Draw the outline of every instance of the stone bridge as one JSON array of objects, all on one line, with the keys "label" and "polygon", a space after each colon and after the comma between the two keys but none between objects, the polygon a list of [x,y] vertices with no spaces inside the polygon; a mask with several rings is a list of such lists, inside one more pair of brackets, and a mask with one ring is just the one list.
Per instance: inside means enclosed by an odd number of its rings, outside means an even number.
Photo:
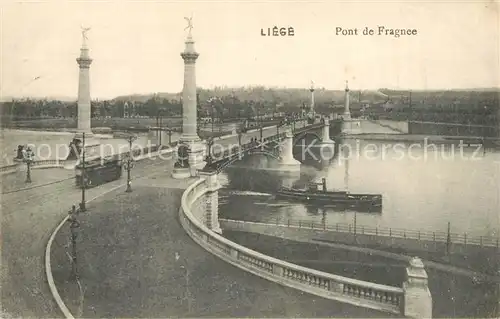
[{"label": "stone bridge", "polygon": [[300,162],[293,158],[293,147],[300,141],[307,138],[309,136],[321,144],[335,145],[330,136],[340,134],[340,122],[335,122],[331,126],[328,119],[325,119],[320,122],[310,124],[305,121],[299,121],[279,126],[275,126],[276,131],[269,130],[265,132],[262,128],[245,133],[238,133],[238,142],[234,144],[218,145],[214,139],[207,140],[207,146],[206,155],[204,159],[206,163],[202,170],[204,173],[211,172],[218,173],[231,164],[244,158],[245,156],[255,154],[262,154],[277,159],[279,163],[279,168],[285,171],[296,171],[300,169]]}]

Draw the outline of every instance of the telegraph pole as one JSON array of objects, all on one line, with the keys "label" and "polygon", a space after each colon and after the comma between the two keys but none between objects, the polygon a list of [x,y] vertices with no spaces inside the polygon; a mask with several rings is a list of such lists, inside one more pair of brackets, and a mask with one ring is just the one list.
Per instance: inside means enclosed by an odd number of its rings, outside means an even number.
[{"label": "telegraph pole", "polygon": [[33,151],[28,147],[25,152],[25,157],[24,159],[26,163],[27,167],[26,178],[25,183],[30,183],[32,182],[31,175],[31,166],[33,162]]}]

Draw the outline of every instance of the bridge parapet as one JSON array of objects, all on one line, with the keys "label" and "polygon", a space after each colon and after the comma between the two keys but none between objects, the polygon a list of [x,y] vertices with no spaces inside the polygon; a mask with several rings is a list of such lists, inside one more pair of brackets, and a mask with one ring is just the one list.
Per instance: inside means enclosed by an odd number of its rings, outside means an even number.
[{"label": "bridge parapet", "polygon": [[[412,312],[406,311],[405,306],[413,301],[413,298],[421,298],[415,292],[412,285],[406,285],[405,289],[372,283],[331,274],[290,263],[257,252],[235,243],[219,235],[197,220],[191,210],[191,206],[208,191],[207,180],[202,178],[193,183],[183,194],[179,214],[182,226],[191,238],[206,250],[226,261],[244,270],[277,283],[329,299],[336,300],[360,306],[384,311],[400,315],[408,314],[416,318],[428,317],[432,309],[432,303],[427,299],[420,302],[419,307],[412,308]],[[420,307],[427,307],[424,312]]]}]

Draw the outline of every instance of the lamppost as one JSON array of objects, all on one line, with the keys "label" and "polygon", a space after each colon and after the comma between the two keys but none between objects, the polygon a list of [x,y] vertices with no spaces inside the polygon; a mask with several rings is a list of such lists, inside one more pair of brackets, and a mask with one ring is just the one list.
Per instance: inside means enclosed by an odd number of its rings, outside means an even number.
[{"label": "lamppost", "polygon": [[168,131],[169,145],[173,144],[172,143],[172,130],[170,129],[166,130]]},{"label": "lamppost", "polygon": [[214,106],[211,101],[211,131],[214,132]]},{"label": "lamppost", "polygon": [[134,162],[132,150],[132,143],[137,137],[133,135],[132,135],[128,137],[129,147],[129,152],[127,158],[125,169],[127,170],[127,185],[126,192],[132,192],[131,183],[131,170],[134,166]]},{"label": "lamppost", "polygon": [[79,278],[77,264],[77,258],[76,241],[80,224],[78,220],[77,219],[77,215],[79,211],[75,209],[77,208],[73,205],[71,210],[68,213],[69,217],[67,220],[70,224],[71,239],[72,247],[72,277],[76,280]]},{"label": "lamppost", "polygon": [[238,141],[240,148],[242,145],[242,141],[241,141],[243,133],[240,131],[238,133]]},{"label": "lamppost", "polygon": [[81,150],[82,158],[82,168],[81,183],[82,193],[81,198],[80,209],[81,213],[86,211],[85,195],[85,191],[87,184],[87,176],[85,158],[85,132],[83,132],[82,137],[82,146]]},{"label": "lamppost", "polygon": [[30,183],[32,182],[31,177],[31,166],[34,160],[33,161],[34,156],[34,152],[28,147],[25,152],[24,155],[24,160],[27,166],[27,170],[25,183]]},{"label": "lamppost", "polygon": [[206,161],[208,165],[211,165],[213,160],[212,154],[212,150],[211,149],[214,142],[213,138],[212,137],[207,140],[207,152]]},{"label": "lamppost", "polygon": [[159,144],[161,147],[162,141],[161,141],[162,139],[162,113],[160,109],[159,114],[160,118],[158,119],[160,119],[159,124]]}]

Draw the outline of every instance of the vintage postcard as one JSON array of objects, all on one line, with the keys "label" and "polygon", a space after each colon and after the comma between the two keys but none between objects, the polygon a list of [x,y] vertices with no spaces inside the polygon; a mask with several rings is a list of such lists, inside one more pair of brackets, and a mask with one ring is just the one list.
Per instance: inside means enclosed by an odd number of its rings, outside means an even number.
[{"label": "vintage postcard", "polygon": [[387,318],[500,318],[500,1],[129,1],[5,0],[0,5],[0,197],[1,281],[0,318]]}]

